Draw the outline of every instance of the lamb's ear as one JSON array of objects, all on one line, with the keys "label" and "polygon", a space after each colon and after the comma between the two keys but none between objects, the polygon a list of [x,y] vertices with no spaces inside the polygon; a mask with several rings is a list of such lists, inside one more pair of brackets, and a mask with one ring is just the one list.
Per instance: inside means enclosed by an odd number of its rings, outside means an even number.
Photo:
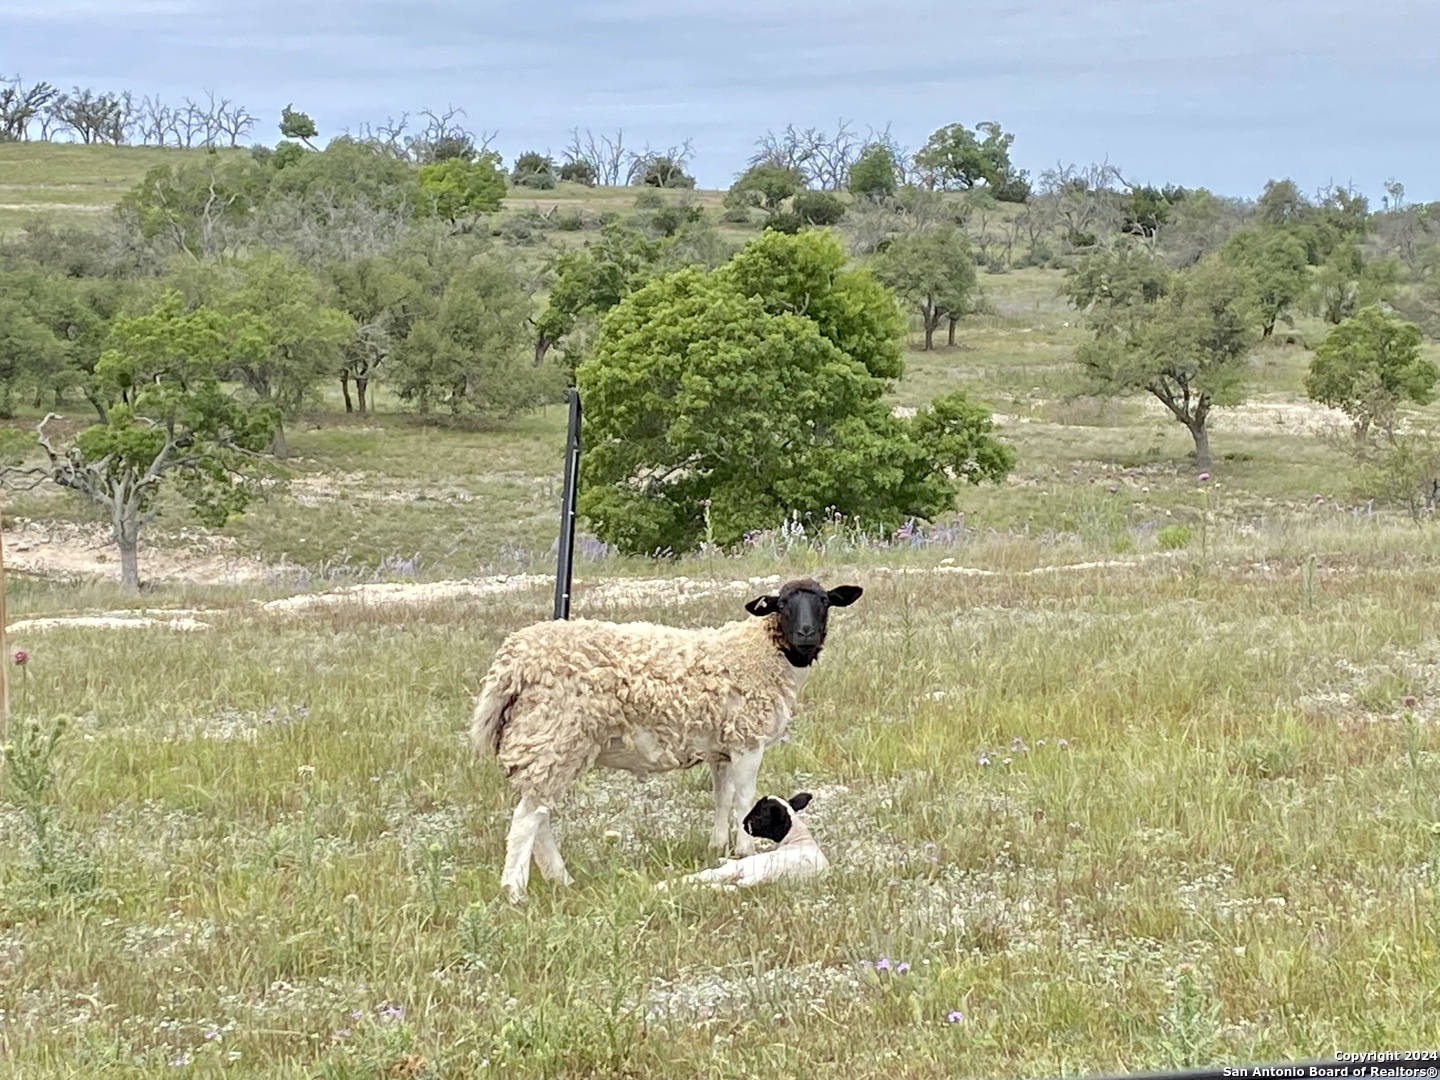
[{"label": "lamb's ear", "polygon": [[863,592],[861,586],[847,585],[830,590],[827,595],[830,606],[835,607],[844,607],[852,604],[859,599]]},{"label": "lamb's ear", "polygon": [[788,801],[793,810],[800,811],[804,809],[812,800],[813,796],[807,792],[801,792],[791,797]]},{"label": "lamb's ear", "polygon": [[778,611],[778,595],[762,595],[746,603],[745,608],[750,614],[759,617],[767,616]]}]

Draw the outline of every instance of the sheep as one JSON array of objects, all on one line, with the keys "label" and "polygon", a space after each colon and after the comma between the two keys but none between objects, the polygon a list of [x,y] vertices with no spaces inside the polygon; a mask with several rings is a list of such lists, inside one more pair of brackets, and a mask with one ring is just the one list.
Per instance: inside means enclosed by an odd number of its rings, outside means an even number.
[{"label": "sheep", "polygon": [[770,794],[762,797],[744,818],[743,827],[752,836],[772,840],[777,846],[771,850],[732,860],[724,860],[719,866],[688,875],[673,882],[663,881],[655,886],[662,891],[681,884],[705,884],[728,889],[778,881],[791,882],[823,874],[830,864],[806,826],[797,815],[813,798],[808,792],[800,792],[786,801]]},{"label": "sheep", "polygon": [[494,755],[520,795],[509,828],[501,883],[513,903],[524,899],[532,857],[547,881],[571,883],[550,824],[551,808],[591,766],[624,770],[639,776],[709,764],[716,800],[711,849],[727,849],[733,827],[737,855],[753,854],[754,840],[735,819],[752,803],[763,751],[784,734],[801,685],[825,643],[829,608],[851,606],[863,593],[852,584],[828,590],[809,579],[786,582],[776,594],[758,596],[743,606],[753,618],[699,629],[578,619],[535,624],[515,631],[502,643],[485,678],[472,719],[471,735],[476,755]]}]

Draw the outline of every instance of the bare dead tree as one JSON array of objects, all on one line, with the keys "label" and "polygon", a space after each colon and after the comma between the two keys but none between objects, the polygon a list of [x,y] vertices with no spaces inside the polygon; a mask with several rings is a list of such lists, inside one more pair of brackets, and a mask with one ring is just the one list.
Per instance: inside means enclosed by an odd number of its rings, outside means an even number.
[{"label": "bare dead tree", "polygon": [[631,155],[624,147],[623,130],[618,128],[613,139],[603,132],[598,136],[588,128],[582,136],[578,127],[571,130],[571,139],[563,153],[567,162],[584,162],[591,166],[598,184],[602,186],[619,186]]},{"label": "bare dead tree", "polygon": [[130,105],[128,95],[97,93],[93,89],[74,87],[71,93],[55,95],[46,108],[55,129],[70,132],[74,138],[85,144],[106,142],[117,143],[123,142]]},{"label": "bare dead tree", "polygon": [[188,98],[185,98],[182,107],[176,109],[174,118],[177,144],[187,148],[193,147],[197,139],[203,137],[204,127],[204,118],[198,106]]},{"label": "bare dead tree", "polygon": [[21,76],[7,77],[0,75],[0,141],[22,141],[29,138],[31,123],[41,118],[60,91],[47,82],[39,82],[26,87]]},{"label": "bare dead tree", "polygon": [[259,119],[249,112],[244,106],[232,103],[222,110],[217,119],[219,129],[228,137],[230,148],[238,147],[241,139],[250,134]]},{"label": "bare dead tree", "polygon": [[686,168],[694,157],[693,142],[687,138],[680,145],[673,145],[662,150],[654,150],[647,144],[642,152],[629,151],[625,182],[628,187],[648,184],[661,187],[693,186],[693,181],[686,172]]},{"label": "bare dead tree", "polygon": [[1091,249],[1119,227],[1123,216],[1121,203],[1128,188],[1118,167],[1106,161],[1082,166],[1060,163],[1040,175],[1039,196],[1048,206],[1059,226],[1061,243],[1071,252]]}]

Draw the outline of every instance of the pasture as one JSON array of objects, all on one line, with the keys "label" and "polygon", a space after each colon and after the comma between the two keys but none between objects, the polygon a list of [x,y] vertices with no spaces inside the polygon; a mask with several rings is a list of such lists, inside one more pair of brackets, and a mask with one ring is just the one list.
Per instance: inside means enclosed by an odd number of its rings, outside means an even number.
[{"label": "pasture", "polygon": [[473,693],[506,632],[549,615],[564,421],[559,407],[487,427],[422,424],[382,396],[370,417],[322,410],[290,428],[294,481],[215,534],[168,506],[141,546],[145,594],[127,598],[109,580],[115,561],[93,512],[55,491],[4,492],[10,645],[28,656],[10,669],[12,718],[0,799],[0,1076],[543,1077],[1033,1077],[1431,1047],[1440,1041],[1440,591],[1435,528],[1354,499],[1349,460],[1320,437],[1335,416],[1303,400],[1304,346],[1270,345],[1256,352],[1251,403],[1218,415],[1211,476],[1196,478],[1184,429],[1146,402],[1085,399],[1069,357],[1079,334],[1049,269],[981,276],[996,313],[966,322],[957,347],[910,355],[893,403],[911,407],[959,381],[993,410],[1020,463],[1003,486],[964,489],[956,519],[900,538],[831,523],[767,534],[746,550],[649,564],[581,541],[574,614],[694,625],[742,617],[741,603],[791,575],[864,585],[865,597],[836,616],[785,743],[766,753],[759,792],[815,794],[804,816],[834,867],[816,882],[737,893],[655,892],[653,882],[706,866],[710,797],[705,770],[644,780],[591,772],[555,821],[576,885],[559,891],[534,876],[523,908],[499,900],[498,879],[513,796],[492,761],[474,761],[465,738]]}]

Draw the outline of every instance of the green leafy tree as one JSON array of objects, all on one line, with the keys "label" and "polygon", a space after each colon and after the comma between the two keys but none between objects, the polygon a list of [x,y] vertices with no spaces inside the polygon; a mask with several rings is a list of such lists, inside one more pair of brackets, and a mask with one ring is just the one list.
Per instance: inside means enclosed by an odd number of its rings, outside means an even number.
[{"label": "green leafy tree", "polygon": [[847,185],[849,192],[854,195],[876,201],[895,195],[899,185],[899,168],[893,151],[884,144],[876,143],[863,150],[850,167]]},{"label": "green leafy tree", "polygon": [[[225,299],[222,310],[232,317],[237,332],[256,337],[253,345],[239,351],[224,373],[244,384],[262,403],[273,404],[281,417],[292,416],[310,400],[322,380],[332,378],[341,371],[343,350],[354,337],[354,324],[346,313],[330,305],[320,280],[290,255],[278,252],[258,252],[238,265],[236,289]],[[282,422],[275,425],[274,453],[281,458],[289,456]]]},{"label": "green leafy tree", "polygon": [[1339,246],[1314,273],[1309,295],[1308,309],[1331,325],[1335,325],[1353,316],[1362,308],[1398,299],[1404,284],[1404,268],[1396,256],[1366,257],[1357,244],[1351,242]]},{"label": "green leafy tree", "polygon": [[14,417],[15,395],[31,393],[53,381],[63,365],[63,351],[61,345],[49,328],[33,313],[22,299],[6,294],[4,281],[0,279],[0,417],[9,418]]},{"label": "green leafy tree", "polygon": [[1299,224],[1313,207],[1292,179],[1286,178],[1281,180],[1268,180],[1256,204],[1257,216],[1262,224],[1274,226]]},{"label": "green leafy tree", "polygon": [[285,139],[300,139],[308,148],[315,149],[311,140],[318,136],[318,130],[313,120],[308,114],[294,110],[291,104],[287,104],[282,110],[281,120],[279,124],[279,130]]},{"label": "green leafy tree", "polygon": [[1433,400],[1440,369],[1421,356],[1422,335],[1417,326],[1376,307],[1367,307],[1336,325],[1316,349],[1305,380],[1305,390],[1312,400],[1341,409],[1351,418],[1357,438],[1365,439],[1374,428],[1392,436],[1398,405],[1404,401],[1423,406]]},{"label": "green leafy tree", "polygon": [[338,307],[349,315],[353,333],[343,345],[339,374],[346,412],[368,413],[367,394],[371,381],[379,375],[409,331],[410,325],[425,304],[426,276],[418,267],[399,256],[387,255],[333,261],[327,268],[327,277]]},{"label": "green leafy tree", "polygon": [[482,213],[490,213],[499,209],[506,190],[505,180],[497,166],[497,158],[492,154],[484,154],[472,163],[456,158],[424,166],[418,171],[422,202],[435,215],[453,224]]},{"label": "green leafy tree", "polygon": [[861,363],[869,374],[879,380],[896,380],[903,374],[903,338],[906,325],[892,293],[866,267],[847,267],[847,255],[834,235],[814,230],[791,236],[768,230],[742,247],[721,270],[743,295],[761,298],[771,314],[796,313],[814,322],[822,334],[848,356]]},{"label": "green leafy tree", "polygon": [[578,183],[588,187],[595,187],[598,181],[597,171],[591,162],[581,159],[564,162],[558,170],[558,178],[562,181]]},{"label": "green leafy tree", "polygon": [[[1002,476],[1008,459],[989,450],[985,431],[965,432],[966,423],[983,423],[952,401],[937,405],[918,438],[916,422],[895,418],[883,397],[888,384],[837,343],[841,338],[866,345],[890,334],[898,364],[898,312],[875,307],[877,284],[854,272],[831,273],[828,289],[810,293],[810,305],[796,304],[796,293],[824,278],[834,240],[821,234],[786,235],[768,231],[718,270],[685,268],[655,278],[626,297],[604,317],[598,349],[577,368],[577,381],[587,409],[580,509],[603,539],[632,554],[689,550],[707,534],[720,544],[735,544],[750,530],[775,524],[793,513],[856,515],[868,523],[895,527],[909,517],[931,518],[954,506],[954,489],[945,468],[972,481]],[[867,313],[879,318],[868,330],[853,325]],[[781,265],[786,254],[797,261],[788,274]]]},{"label": "green leafy tree", "polygon": [[895,238],[873,259],[872,267],[876,277],[892,288],[901,299],[921,316],[924,333],[924,350],[932,350],[934,332],[947,315],[967,312],[976,283],[975,261],[963,234],[951,225],[907,232]]},{"label": "green leafy tree", "polygon": [[[270,175],[267,193],[269,197],[287,197],[312,204],[324,219],[325,208],[358,201],[376,207],[398,207],[413,211],[418,197],[418,176],[413,167],[386,146],[374,141],[338,136],[330,141],[322,151],[306,151],[291,143],[292,153],[286,153],[286,144],[281,144],[267,162]],[[420,176],[425,175],[426,166],[419,170]]]},{"label": "green leafy tree", "polygon": [[[534,364],[541,364],[551,348],[566,341],[584,317],[597,317],[616,305],[626,295],[648,279],[658,265],[664,248],[663,242],[611,221],[603,227],[599,237],[581,248],[563,252],[555,262],[554,279],[545,306],[535,320]],[[566,347],[566,358],[571,366],[578,361],[579,349]]]},{"label": "green leafy tree", "polygon": [[518,187],[523,187],[541,190],[553,189],[556,181],[556,167],[552,157],[532,151],[520,154],[517,158],[511,172],[511,183]]},{"label": "green leafy tree", "polygon": [[784,202],[799,193],[805,186],[804,176],[798,167],[787,167],[763,162],[750,167],[733,183],[726,196],[726,206],[755,206],[773,214],[779,210]]},{"label": "green leafy tree", "polygon": [[1290,309],[1305,297],[1311,285],[1308,257],[1303,242],[1283,229],[1243,230],[1229,239],[1221,250],[1221,257],[1250,276],[1263,338],[1271,337],[1278,319],[1288,320]]},{"label": "green leafy tree", "polygon": [[1120,284],[1109,283],[1102,294],[1071,280],[1071,297],[1078,304],[1088,295],[1094,304],[1087,319],[1096,336],[1077,349],[1076,358],[1099,393],[1124,394],[1141,391],[1153,394],[1193,437],[1197,468],[1210,468],[1208,421],[1213,408],[1243,401],[1246,356],[1255,339],[1254,302],[1248,278],[1221,260],[1209,258],[1175,278],[1144,273],[1137,265],[1123,266],[1126,272]]},{"label": "green leafy tree", "polygon": [[805,225],[823,227],[837,224],[844,218],[846,210],[845,204],[838,195],[827,191],[807,191],[799,191],[792,199],[791,210]]},{"label": "green leafy tree", "polygon": [[998,123],[987,122],[977,125],[975,132],[959,123],[949,125],[934,132],[923,148],[915,154],[915,165],[932,176],[934,187],[970,189],[981,183],[997,191],[1010,180],[1013,172],[1009,152],[1015,137],[1003,131]]},{"label": "green leafy tree", "polygon": [[493,258],[478,257],[450,272],[441,292],[414,321],[403,341],[396,348],[388,380],[402,400],[411,402],[424,414],[443,408],[455,415],[506,415],[556,399],[563,382],[557,368],[532,365],[525,356],[529,299],[514,269]]},{"label": "green leafy tree", "polygon": [[225,315],[203,308],[187,311],[179,293],[170,290],[148,313],[115,319],[107,348],[97,363],[96,377],[108,399],[107,420],[82,429],[67,446],[57,447],[45,430],[53,414],[38,425],[39,441],[48,462],[40,467],[7,470],[70,489],[107,510],[120,556],[122,586],[138,589],[138,541],[141,527],[158,513],[157,499],[165,485],[173,488],[204,523],[217,527],[244,510],[255,491],[255,482],[268,472],[260,453],[270,443],[278,416],[273,406],[246,406],[221,386],[220,373],[247,339]]},{"label": "green leafy tree", "polygon": [[138,184],[121,198],[118,208],[122,217],[134,222],[141,236],[164,245],[171,250],[197,257],[219,257],[236,244],[236,228],[244,224],[264,197],[265,185],[262,173],[251,160],[208,156],[202,159],[152,166]]}]

